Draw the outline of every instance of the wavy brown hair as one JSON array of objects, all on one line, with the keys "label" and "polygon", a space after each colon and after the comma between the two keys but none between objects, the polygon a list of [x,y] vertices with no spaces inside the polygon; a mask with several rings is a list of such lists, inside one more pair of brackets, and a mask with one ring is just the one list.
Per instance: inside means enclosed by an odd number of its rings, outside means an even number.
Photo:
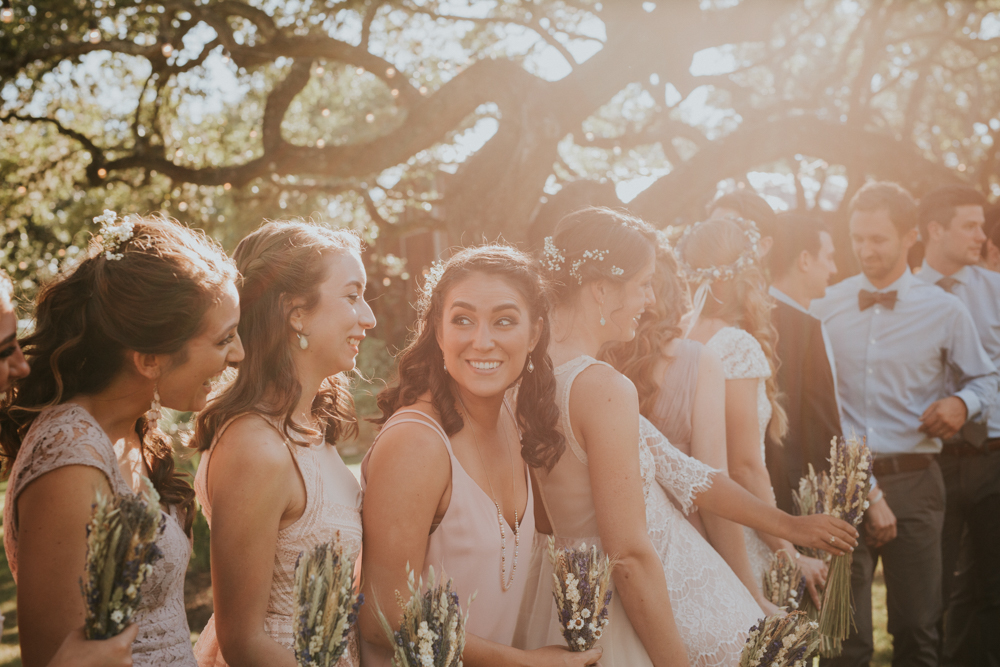
[{"label": "wavy brown hair", "polygon": [[[226,423],[240,415],[253,412],[281,419],[281,429],[287,440],[303,445],[310,431],[294,422],[293,415],[302,391],[289,346],[291,303],[294,299],[305,298],[304,311],[314,309],[320,300],[319,286],[327,279],[326,257],[340,253],[362,253],[360,237],[351,230],[332,230],[317,224],[300,221],[273,221],[266,223],[241,241],[233,256],[242,278],[239,288],[241,315],[238,331],[245,348],[245,358],[240,362],[238,376],[198,417],[192,445],[202,452],[209,449],[215,436]],[[313,401],[313,414],[325,427],[325,440],[331,444],[357,434],[357,422],[346,376],[341,373],[327,379]]]},{"label": "wavy brown hair", "polygon": [[[201,331],[206,311],[219,300],[226,286],[236,279],[236,269],[219,245],[204,235],[165,217],[132,217],[133,237],[118,246],[119,259],[111,260],[96,241],[80,263],[41,290],[35,309],[35,329],[21,344],[32,369],[30,375],[15,382],[0,417],[0,441],[8,472],[30,427],[42,409],[65,402],[78,395],[97,393],[109,385],[125,364],[128,351],[150,354],[184,355],[184,345]],[[176,471],[170,439],[142,416],[134,425],[151,481],[165,504],[176,505],[186,514],[186,531],[190,531],[194,516],[194,493],[186,474]]]},{"label": "wavy brown hair", "polygon": [[681,336],[680,319],[687,310],[687,293],[685,284],[678,274],[678,267],[672,251],[658,244],[654,236],[650,241],[656,245],[656,269],[653,279],[653,289],[656,299],[655,304],[646,308],[641,318],[634,338],[627,342],[614,342],[604,346],[599,354],[600,359],[609,363],[633,382],[638,392],[641,414],[650,419],[659,387],[658,378],[654,377],[655,361],[661,357],[671,360],[664,352],[664,348],[673,340]]},{"label": "wavy brown hair", "polygon": [[[784,437],[788,426],[787,415],[778,400],[777,376],[778,360],[774,350],[777,334],[771,320],[772,301],[767,291],[767,284],[759,263],[737,273],[733,279],[713,282],[701,316],[721,319],[729,325],[740,328],[752,335],[762,347],[772,373],[766,381],[767,396],[772,406],[772,417],[768,427],[771,437],[778,442]],[[683,258],[690,267],[697,269],[733,264],[748,247],[749,242],[738,222],[728,219],[717,219],[700,223],[685,240],[682,248]]]},{"label": "wavy brown hair", "polygon": [[440,278],[421,302],[414,337],[397,359],[397,375],[394,385],[382,391],[376,401],[383,415],[372,421],[382,425],[398,410],[414,403],[425,393],[430,393],[433,406],[440,416],[443,429],[450,436],[463,429],[464,422],[457,409],[449,375],[445,372],[443,355],[437,341],[437,332],[442,323],[445,297],[455,285],[478,274],[498,277],[517,290],[527,303],[531,322],[542,318],[542,328],[536,347],[525,362],[534,361],[534,371],[521,370],[515,415],[521,433],[521,456],[531,467],[551,469],[565,448],[565,439],[558,429],[559,411],[555,401],[556,386],[552,363],[547,353],[550,334],[548,315],[549,304],[546,284],[528,256],[512,247],[501,245],[486,245],[462,250],[445,262]]}]

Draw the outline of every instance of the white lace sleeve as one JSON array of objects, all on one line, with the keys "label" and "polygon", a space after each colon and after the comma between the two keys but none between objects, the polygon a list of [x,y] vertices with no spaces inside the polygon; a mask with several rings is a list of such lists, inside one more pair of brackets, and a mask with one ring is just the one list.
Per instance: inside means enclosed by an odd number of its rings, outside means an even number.
[{"label": "white lace sleeve", "polygon": [[769,378],[772,372],[766,356],[760,344],[751,334],[738,328],[732,327],[727,327],[722,329],[708,341],[707,346],[718,354],[722,360],[726,379]]},{"label": "white lace sleeve", "polygon": [[640,436],[645,442],[655,461],[655,480],[680,506],[685,514],[692,512],[695,496],[711,487],[713,475],[720,471],[682,453],[671,444],[666,437],[647,420],[641,416],[640,421]]}]

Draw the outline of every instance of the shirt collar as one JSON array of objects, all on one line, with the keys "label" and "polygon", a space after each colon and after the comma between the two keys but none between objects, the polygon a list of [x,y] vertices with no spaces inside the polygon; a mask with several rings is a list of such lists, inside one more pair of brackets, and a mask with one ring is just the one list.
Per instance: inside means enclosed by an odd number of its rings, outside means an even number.
[{"label": "shirt collar", "polygon": [[772,285],[769,288],[769,294],[778,301],[779,301],[803,313],[809,314],[808,310],[804,308],[797,302],[779,289]]},{"label": "shirt collar", "polygon": [[[941,279],[945,276],[929,265],[925,259],[920,270],[921,278],[925,279],[928,283],[936,284]],[[950,276],[961,284],[967,284],[969,279],[968,275],[971,270],[968,266],[964,266]]]},{"label": "shirt collar", "polygon": [[897,301],[904,300],[909,289],[914,283],[917,280],[910,271],[908,266],[902,275],[894,282],[885,288],[877,289],[863,273],[859,274],[861,277],[861,288],[873,292],[882,292],[897,291]]}]

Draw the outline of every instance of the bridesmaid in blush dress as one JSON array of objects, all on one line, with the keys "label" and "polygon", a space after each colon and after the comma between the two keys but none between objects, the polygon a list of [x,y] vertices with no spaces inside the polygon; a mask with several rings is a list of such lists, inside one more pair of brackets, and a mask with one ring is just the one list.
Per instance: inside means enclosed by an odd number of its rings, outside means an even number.
[{"label": "bridesmaid in blush dress", "polygon": [[[343,373],[353,370],[359,345],[376,321],[364,297],[366,278],[357,234],[300,222],[269,222],[242,240],[233,255],[243,279],[240,291],[243,309],[240,331],[248,351],[233,384],[225,389],[199,417],[194,442],[202,454],[194,486],[212,530],[211,554],[214,612],[194,649],[200,667],[220,667],[224,665],[294,667],[294,569],[299,552],[336,539],[348,559],[357,559],[361,545],[361,489],[333,445],[355,425]],[[353,631],[339,667],[358,667],[359,659],[356,635]]]},{"label": "bridesmaid in blush dress", "polygon": [[519,665],[582,667],[597,662],[601,649],[572,654],[563,646],[545,646],[531,652],[511,648],[519,605],[525,590],[525,562],[534,532],[533,500],[528,465],[546,461],[563,442],[556,429],[553,370],[545,351],[548,340],[547,306],[542,280],[527,256],[510,247],[494,245],[462,250],[429,277],[418,306],[417,338],[399,355],[397,384],[379,395],[382,429],[361,465],[365,489],[363,574],[366,602],[361,612],[362,656],[365,667],[389,667],[392,652],[373,611],[380,607],[395,628],[401,621],[395,595],[407,595],[407,565],[426,580],[430,569],[452,578],[463,607],[473,594],[463,659],[468,667]]},{"label": "bridesmaid in blush dress", "polygon": [[[31,667],[46,665],[67,637],[77,637],[86,615],[80,588],[87,550],[86,528],[96,495],[126,497],[154,486],[160,497],[163,530],[156,542],[163,555],[143,585],[141,602],[132,621],[138,630],[131,648],[132,662],[139,667],[195,667],[184,605],[184,578],[190,556],[194,493],[184,476],[174,468],[173,447],[158,426],[160,405],[183,411],[200,411],[208,398],[212,378],[244,357],[236,327],[240,317],[235,268],[219,247],[202,234],[163,218],[130,216],[126,224],[102,230],[102,243],[94,243],[85,259],[41,290],[35,310],[35,330],[22,342],[33,372],[15,382],[0,428],[9,477],[4,508],[4,545],[17,586],[19,634],[22,664]],[[83,664],[83,648],[72,664]]]}]

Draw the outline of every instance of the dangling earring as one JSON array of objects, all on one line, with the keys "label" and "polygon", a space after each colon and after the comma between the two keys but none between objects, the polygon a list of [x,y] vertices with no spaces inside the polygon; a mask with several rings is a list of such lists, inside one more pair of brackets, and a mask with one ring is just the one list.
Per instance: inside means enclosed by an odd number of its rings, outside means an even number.
[{"label": "dangling earring", "polygon": [[599,307],[600,317],[600,323],[601,327],[606,325],[606,321],[603,315],[603,303],[601,303]]},{"label": "dangling earring", "polygon": [[530,354],[528,358],[527,371],[528,373],[532,373],[535,367],[534,368],[533,359],[532,361]]},{"label": "dangling earring", "polygon": [[158,392],[158,385],[154,383],[154,393],[150,409],[145,413],[146,421],[155,424],[160,420],[162,415],[161,408],[160,396]]},{"label": "dangling earring", "polygon": [[297,334],[300,349],[305,350],[309,347],[309,343],[306,335],[300,332],[296,332]]},{"label": "dangling earring", "polygon": [[446,364],[446,362],[443,362],[443,369],[446,374],[448,371]]}]

